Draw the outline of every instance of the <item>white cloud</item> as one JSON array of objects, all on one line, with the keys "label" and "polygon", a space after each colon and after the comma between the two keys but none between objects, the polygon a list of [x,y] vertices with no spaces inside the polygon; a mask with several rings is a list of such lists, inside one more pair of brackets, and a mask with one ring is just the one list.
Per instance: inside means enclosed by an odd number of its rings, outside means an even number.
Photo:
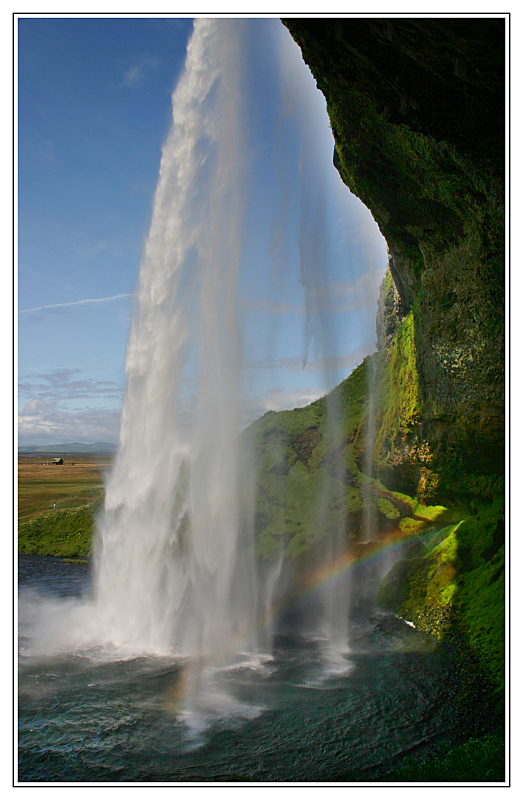
[{"label": "white cloud", "polygon": [[72,441],[81,441],[85,442],[107,440],[114,441],[118,438],[123,388],[123,384],[113,381],[83,378],[81,369],[61,369],[48,372],[35,373],[19,379],[19,396],[21,401],[28,398],[18,416],[19,444],[48,444]]},{"label": "white cloud", "polygon": [[120,411],[116,409],[101,408],[70,411],[60,408],[57,402],[50,402],[40,399],[34,399],[25,404],[18,418],[18,445],[40,445],[69,442],[116,441],[119,433]]}]

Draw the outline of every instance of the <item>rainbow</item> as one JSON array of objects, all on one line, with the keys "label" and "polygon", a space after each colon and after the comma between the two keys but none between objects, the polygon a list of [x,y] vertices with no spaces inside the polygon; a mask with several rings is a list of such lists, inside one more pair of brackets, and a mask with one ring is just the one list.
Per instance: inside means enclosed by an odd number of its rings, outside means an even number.
[{"label": "rainbow", "polygon": [[243,652],[254,633],[265,629],[284,613],[297,608],[317,591],[350,570],[356,573],[388,552],[392,553],[398,550],[412,534],[403,534],[399,530],[393,532],[387,539],[360,544],[347,549],[336,557],[312,570],[304,571],[296,582],[292,596],[274,604],[247,626],[235,634],[219,657],[206,656],[202,658],[188,659],[173,684],[166,693],[164,708],[175,713],[179,713],[185,700],[197,686],[202,669],[219,665],[226,655]]},{"label": "rainbow", "polygon": [[402,534],[398,531],[386,539],[379,541],[374,540],[367,543],[362,543],[347,549],[336,557],[314,569],[303,572],[296,583],[296,589],[291,598],[284,601],[268,610],[260,621],[260,627],[269,623],[279,615],[293,606],[297,606],[324,586],[350,570],[356,572],[382,557],[384,553],[397,551],[412,534]]}]

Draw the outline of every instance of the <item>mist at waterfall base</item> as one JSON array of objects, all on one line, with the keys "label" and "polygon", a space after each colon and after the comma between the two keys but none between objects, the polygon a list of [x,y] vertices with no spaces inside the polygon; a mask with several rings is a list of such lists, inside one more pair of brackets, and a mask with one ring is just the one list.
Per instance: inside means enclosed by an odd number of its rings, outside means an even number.
[{"label": "mist at waterfall base", "polygon": [[[341,309],[350,309],[355,341],[369,311],[356,289],[370,285],[358,272],[347,282],[351,259],[334,249],[369,248],[369,215],[357,210],[360,242],[335,240],[332,216],[347,213],[353,200],[339,182],[332,185],[332,142],[323,100],[288,33],[274,20],[199,20],[188,46],[186,68],[173,95],[173,125],[165,143],[127,352],[128,387],[122,411],[119,447],[98,525],[95,557],[89,569],[50,558],[20,557],[19,632],[19,781],[161,781],[222,780],[238,774],[256,780],[342,780],[349,774],[380,776],[409,750],[431,750],[456,727],[444,668],[419,632],[374,610],[372,599],[394,556],[386,550],[371,563],[348,569],[344,559],[346,534],[344,514],[317,563],[308,565],[309,591],[299,591],[303,576],[280,555],[267,564],[258,561],[255,543],[256,462],[241,433],[254,392],[268,391],[272,371],[283,364],[281,334],[295,343],[303,367],[322,362],[325,391],[341,380],[346,331],[340,325]],[[273,142],[256,135],[262,116],[271,118]],[[321,501],[315,516],[319,531],[322,523]],[[417,708],[411,708],[414,684]]]}]

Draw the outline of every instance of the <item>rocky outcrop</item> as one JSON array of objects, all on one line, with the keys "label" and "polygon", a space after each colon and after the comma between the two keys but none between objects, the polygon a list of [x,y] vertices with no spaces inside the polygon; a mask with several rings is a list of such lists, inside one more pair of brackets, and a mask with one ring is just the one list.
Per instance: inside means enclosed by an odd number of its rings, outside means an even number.
[{"label": "rocky outcrop", "polygon": [[383,350],[391,347],[394,342],[395,338],[405,314],[402,301],[393,279],[390,267],[392,260],[389,254],[389,267],[380,287],[378,302],[378,309],[376,319],[376,333],[378,350]]},{"label": "rocky outcrop", "polygon": [[[412,465],[420,483],[412,489],[429,499],[457,494],[491,494],[497,492],[504,467],[504,50],[504,19],[308,19],[284,19],[326,99],[335,141],[335,163],[344,182],[370,209],[388,243],[392,283],[383,287],[378,318],[378,342],[383,350],[393,346],[401,318],[411,318],[413,329],[412,346],[420,395],[417,411],[398,431],[378,430],[378,441],[390,444],[390,453],[376,452],[378,472],[385,462],[406,475]],[[420,468],[420,456],[424,459],[426,470]]]}]

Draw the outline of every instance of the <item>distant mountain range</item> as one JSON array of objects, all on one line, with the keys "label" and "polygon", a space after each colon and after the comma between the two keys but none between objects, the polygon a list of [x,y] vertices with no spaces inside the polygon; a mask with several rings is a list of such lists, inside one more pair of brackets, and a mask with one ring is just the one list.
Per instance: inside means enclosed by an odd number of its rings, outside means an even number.
[{"label": "distant mountain range", "polygon": [[117,446],[116,442],[97,442],[89,444],[85,443],[70,443],[43,445],[32,445],[22,446],[18,448],[18,453],[58,453],[62,454],[69,453],[103,453],[112,454],[116,452]]}]

